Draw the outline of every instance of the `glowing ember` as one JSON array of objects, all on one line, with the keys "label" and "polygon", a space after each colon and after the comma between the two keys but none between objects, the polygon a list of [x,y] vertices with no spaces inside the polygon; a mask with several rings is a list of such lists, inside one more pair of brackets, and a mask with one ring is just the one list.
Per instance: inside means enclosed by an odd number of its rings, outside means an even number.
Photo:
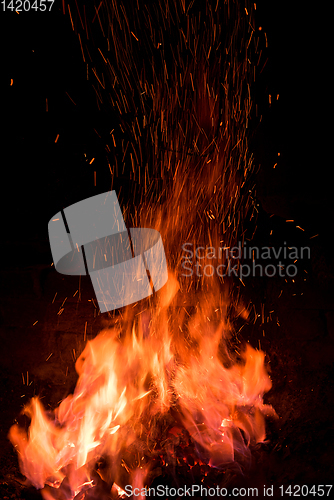
[{"label": "glowing ember", "polygon": [[[176,414],[176,424],[168,431],[173,438],[163,452],[167,460],[172,461],[182,428],[187,431],[194,446],[195,457],[213,467],[222,468],[242,455],[249,455],[249,445],[265,441],[264,415],[275,414],[271,407],[263,404],[262,396],[272,385],[264,367],[264,354],[247,345],[242,357],[244,361],[226,366],[226,332],[216,310],[204,302],[186,325],[181,319],[181,312],[175,313],[183,331],[171,328],[172,295],[177,293],[176,281],[170,280],[169,287],[152,308],[149,316],[144,312],[128,331],[116,326],[103,331],[88,343],[75,365],[79,378],[74,393],[62,401],[52,417],[45,412],[38,398],[34,398],[24,410],[31,419],[28,435],[16,425],[10,430],[10,439],[18,450],[22,472],[36,488],[43,488],[46,484],[58,489],[66,476],[68,483],[67,499],[72,499],[82,490],[95,486],[92,473],[101,458],[110,461],[113,480],[121,490],[128,484],[136,485],[145,480],[142,460],[149,455],[154,455],[162,421],[166,415]],[[132,449],[132,463],[128,465],[128,474],[124,477],[122,465],[126,451]],[[225,363],[223,362],[221,341],[225,349]]]}]

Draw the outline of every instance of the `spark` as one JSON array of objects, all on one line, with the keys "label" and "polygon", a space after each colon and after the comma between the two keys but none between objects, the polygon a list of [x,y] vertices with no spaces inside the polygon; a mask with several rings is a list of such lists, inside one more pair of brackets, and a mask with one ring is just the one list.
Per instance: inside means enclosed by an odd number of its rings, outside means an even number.
[{"label": "spark", "polygon": [[80,12],[78,5],[77,0],[75,0],[75,5],[76,3],[77,10],[79,17],[82,28],[83,30],[84,28],[84,24],[83,24]]},{"label": "spark", "polygon": [[68,93],[68,92],[65,91],[66,94],[73,103],[75,105],[76,105],[75,101],[74,101]]},{"label": "spark", "polygon": [[80,33],[78,33],[78,36],[80,44],[82,55],[84,64],[86,62],[83,48],[81,40]]},{"label": "spark", "polygon": [[74,26],[72,17],[70,7],[68,3],[67,7],[68,5],[68,9],[71,22],[72,28],[73,32],[74,30]]}]

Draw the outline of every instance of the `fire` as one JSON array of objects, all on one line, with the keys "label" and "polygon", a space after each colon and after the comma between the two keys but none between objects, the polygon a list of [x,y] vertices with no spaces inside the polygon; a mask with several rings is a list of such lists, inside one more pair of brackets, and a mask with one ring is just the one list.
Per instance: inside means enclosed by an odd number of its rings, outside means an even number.
[{"label": "fire", "polygon": [[[139,309],[128,307],[121,319],[89,341],[76,363],[78,379],[74,393],[62,401],[51,415],[36,397],[23,410],[32,421],[27,432],[15,425],[10,429],[10,438],[18,452],[21,471],[36,488],[41,489],[45,499],[60,498],[71,500],[98,486],[100,477],[111,493],[124,498],[127,484],[139,489],[150,483],[154,465],[201,464],[221,471],[231,463],[246,462],[252,446],[265,440],[265,416],[276,415],[272,407],[263,403],[263,396],[272,386],[265,367],[264,353],[246,344],[238,355],[230,346],[229,306],[238,307],[229,288],[231,280],[219,281],[218,277],[181,279],[181,244],[187,242],[195,246],[234,247],[247,217],[253,218],[256,209],[249,177],[253,170],[253,156],[247,149],[252,107],[250,89],[255,77],[255,65],[259,58],[251,4],[245,12],[237,2],[208,2],[203,10],[191,1],[187,10],[184,1],[156,2],[156,9],[140,8],[138,2],[117,3],[104,0],[96,6],[94,2],[68,10],[73,28],[78,33],[84,61],[91,61],[98,50],[92,70],[97,98],[112,113],[119,125],[108,134],[113,142],[105,145],[112,178],[127,166],[134,196],[141,192],[136,212],[126,210],[127,226],[155,228],[161,233],[169,266],[168,284]],[[96,17],[104,37],[95,41],[90,32]]]},{"label": "fire", "polygon": [[[264,415],[274,415],[274,410],[263,402],[262,396],[271,388],[271,381],[265,369],[263,352],[255,350],[248,343],[239,362],[233,362],[226,346],[227,336],[226,325],[219,317],[219,309],[207,305],[203,297],[194,315],[185,320],[183,311],[174,312],[178,318],[172,318],[173,302],[178,293],[177,281],[171,277],[163,293],[157,298],[154,306],[136,317],[127,330],[119,324],[104,330],[95,338],[89,341],[76,363],[78,379],[74,393],[63,400],[51,416],[46,412],[38,398],[33,398],[24,411],[32,420],[27,434],[15,424],[10,430],[10,439],[17,449],[22,472],[35,487],[42,490],[45,498],[57,498],[51,493],[61,487],[63,498],[72,499],[82,491],[95,486],[96,465],[102,458],[111,464],[106,475],[103,471],[99,474],[121,495],[127,484],[143,486],[150,466],[145,457],[154,455],[154,447],[159,438],[159,429],[164,418],[173,415],[174,420],[169,432],[174,438],[164,450],[166,460],[172,461],[175,451],[170,443],[177,443],[179,433],[187,432],[197,460],[219,469],[243,456],[249,456],[251,445],[265,441]],[[129,462],[129,454],[124,458],[130,448],[133,455],[125,473],[123,463]]]}]

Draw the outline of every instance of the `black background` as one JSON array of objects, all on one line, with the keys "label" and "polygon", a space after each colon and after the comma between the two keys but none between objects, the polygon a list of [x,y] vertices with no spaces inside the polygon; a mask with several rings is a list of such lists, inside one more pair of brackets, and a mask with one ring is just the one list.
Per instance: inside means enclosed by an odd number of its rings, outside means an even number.
[{"label": "black background", "polygon": [[[7,219],[5,234],[16,231],[22,207],[28,207],[34,219],[31,225],[21,224],[23,230],[40,234],[44,231],[48,215],[44,218],[42,209],[51,203],[50,209],[66,205],[68,192],[78,192],[78,199],[83,197],[83,189],[92,191],[93,171],[97,171],[97,189],[108,181],[108,166],[96,162],[91,165],[85,160],[100,156],[104,145],[93,128],[102,136],[113,128],[114,118],[109,111],[98,111],[91,83],[86,77],[86,66],[83,61],[78,39],[72,30],[69,16],[62,15],[62,3],[56,0],[50,12],[31,12],[18,14],[7,11],[1,14],[3,40],[2,45],[1,79],[2,87],[2,185],[12,200],[6,201],[7,211],[15,216],[16,225]],[[329,32],[326,12],[319,6],[316,10],[299,2],[259,1],[257,5],[257,25],[263,27],[269,44],[262,61],[269,59],[257,80],[253,98],[263,116],[262,125],[252,147],[261,171],[258,181],[258,194],[265,210],[287,218],[298,219],[315,230],[320,227],[327,233],[328,224],[332,218],[330,145],[332,92],[330,86]],[[273,103],[269,107],[269,93]],[[57,133],[60,139],[55,145]],[[49,107],[46,113],[46,99]],[[278,161],[277,168],[271,168]]]}]

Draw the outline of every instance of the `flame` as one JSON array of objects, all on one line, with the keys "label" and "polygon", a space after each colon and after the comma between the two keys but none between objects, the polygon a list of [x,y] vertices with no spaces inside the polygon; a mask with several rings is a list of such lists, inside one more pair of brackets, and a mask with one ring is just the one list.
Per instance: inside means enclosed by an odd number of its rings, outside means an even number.
[{"label": "flame", "polygon": [[[167,10],[165,1],[156,3],[157,10],[140,9],[138,4],[130,18],[131,2],[122,3],[101,1],[93,13],[91,25],[97,15],[106,45],[94,62],[94,89],[100,102],[117,117],[120,126],[110,132],[115,153],[106,145],[113,166],[112,175],[117,177],[120,157],[124,165],[131,165],[130,179],[136,189],[140,185],[142,195],[136,213],[126,209],[127,227],[152,227],[161,233],[169,266],[169,282],[148,303],[145,311],[127,307],[123,319],[88,342],[76,363],[78,380],[74,393],[66,398],[52,414],[46,412],[38,398],[33,398],[23,411],[32,419],[27,432],[15,424],[8,435],[18,452],[21,471],[35,487],[41,489],[45,499],[59,498],[57,491],[67,500],[71,500],[96,484],[99,476],[122,497],[128,484],[140,489],[148,482],[153,459],[160,455],[161,461],[175,463],[175,448],[188,464],[195,461],[220,469],[249,456],[251,447],[265,440],[265,416],[275,415],[274,409],[263,403],[263,396],[272,386],[264,362],[264,353],[247,344],[238,357],[230,347],[231,326],[228,319],[228,306],[238,307],[228,277],[222,283],[217,276],[181,279],[181,243],[231,247],[235,246],[244,219],[256,211],[249,179],[253,169],[253,158],[247,147],[252,105],[249,89],[255,77],[253,53],[258,44],[251,19],[251,6],[244,12],[238,2],[224,2],[215,10],[208,3],[206,11],[186,9],[183,1],[173,0]],[[78,31],[82,53],[92,54],[101,45],[88,34],[85,7],[74,6],[71,12],[69,0],[68,9],[73,29]],[[188,440],[193,450],[192,458],[182,447],[182,439]],[[117,65],[106,58],[113,52]],[[76,11],[83,22],[73,22]]]},{"label": "flame", "polygon": [[[59,488],[66,478],[68,487],[65,499],[72,499],[83,490],[95,485],[92,473],[97,462],[105,456],[111,462],[112,480],[122,491],[126,484],[120,472],[124,451],[131,446],[143,460],[146,445],[150,449],[152,439],[158,435],[161,419],[172,412],[177,414],[178,424],[170,430],[177,442],[178,432],[187,431],[194,445],[198,459],[212,467],[221,468],[237,459],[240,455],[249,455],[251,445],[265,440],[264,415],[274,415],[274,410],[263,402],[262,396],[271,388],[271,381],[264,367],[264,353],[247,345],[238,362],[232,362],[226,346],[228,335],[227,326],[219,316],[220,309],[208,305],[202,296],[195,314],[186,320],[184,310],[175,311],[172,304],[178,293],[176,280],[172,277],[154,306],[137,317],[131,328],[125,329],[120,325],[105,329],[95,338],[89,341],[76,363],[78,379],[74,393],[63,400],[51,416],[47,414],[38,398],[33,398],[23,411],[32,419],[27,433],[14,424],[10,431],[10,439],[17,449],[22,472],[35,487],[43,490],[45,498],[53,498],[45,487]],[[140,459],[127,466],[129,483],[143,486],[147,471]],[[173,449],[165,449],[166,453],[172,455]]]}]

